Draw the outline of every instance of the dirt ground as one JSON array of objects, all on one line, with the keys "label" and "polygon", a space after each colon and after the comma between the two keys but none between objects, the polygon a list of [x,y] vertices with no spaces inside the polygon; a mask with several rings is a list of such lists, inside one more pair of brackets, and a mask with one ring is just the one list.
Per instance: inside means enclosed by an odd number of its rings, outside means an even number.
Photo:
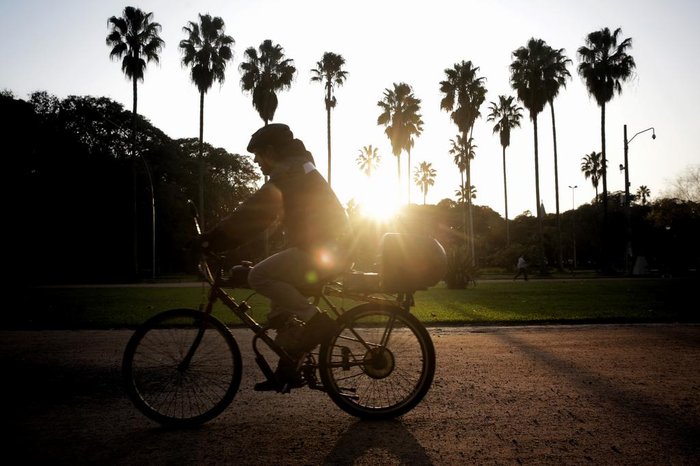
[{"label": "dirt ground", "polygon": [[120,385],[120,361],[131,331],[0,331],[0,359],[3,369],[4,417],[3,457],[16,459],[15,464],[125,464],[133,465],[188,464],[282,465],[469,464],[700,464],[700,325],[617,325],[431,328],[438,364],[435,381],[427,397],[412,411],[395,421],[361,422],[338,409],[324,393],[303,388],[286,395],[253,392],[252,386],[261,379],[250,348],[251,334],[234,330],[244,355],[244,372],[240,392],[222,416],[199,428],[185,431],[166,430],[149,421],[130,404]]}]

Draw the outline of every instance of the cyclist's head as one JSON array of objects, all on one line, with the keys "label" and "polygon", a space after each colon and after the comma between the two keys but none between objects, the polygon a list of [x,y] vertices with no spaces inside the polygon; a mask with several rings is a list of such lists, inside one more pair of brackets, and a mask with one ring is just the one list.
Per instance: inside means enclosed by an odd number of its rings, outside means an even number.
[{"label": "cyclist's head", "polygon": [[262,164],[269,165],[269,162],[279,162],[285,159],[296,157],[300,157],[313,163],[313,157],[306,149],[302,141],[294,138],[294,136],[288,125],[279,123],[272,123],[261,128],[253,134],[247,147],[248,151],[255,154],[255,161],[260,164],[265,173],[265,168]]},{"label": "cyclist's head", "polygon": [[293,134],[288,125],[278,123],[271,123],[259,129],[252,135],[247,147],[247,151],[256,154],[262,150],[268,149],[268,145],[276,152],[281,152],[294,138]]}]

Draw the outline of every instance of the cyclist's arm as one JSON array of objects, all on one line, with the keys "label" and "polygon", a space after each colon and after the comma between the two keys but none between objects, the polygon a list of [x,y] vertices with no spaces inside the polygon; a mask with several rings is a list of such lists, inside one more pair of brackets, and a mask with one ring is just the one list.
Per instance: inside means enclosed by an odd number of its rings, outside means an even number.
[{"label": "cyclist's arm", "polygon": [[203,235],[203,239],[209,243],[207,247],[218,251],[231,249],[249,241],[262,232],[273,223],[282,210],[282,197],[281,192],[273,183],[269,182],[264,185],[248,199],[236,208],[233,212],[214,227]]}]

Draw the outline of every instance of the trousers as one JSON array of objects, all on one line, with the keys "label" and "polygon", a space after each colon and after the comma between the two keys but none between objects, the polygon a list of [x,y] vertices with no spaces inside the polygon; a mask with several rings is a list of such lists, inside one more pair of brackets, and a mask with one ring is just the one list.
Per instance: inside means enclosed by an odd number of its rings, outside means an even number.
[{"label": "trousers", "polygon": [[270,311],[267,318],[271,320],[283,314],[295,314],[300,320],[308,321],[319,311],[298,289],[308,287],[341,274],[346,267],[345,261],[335,259],[337,251],[332,248],[321,248],[317,251],[311,252],[296,248],[289,248],[273,255],[256,264],[251,270],[248,278],[248,282],[252,289],[270,300]]}]

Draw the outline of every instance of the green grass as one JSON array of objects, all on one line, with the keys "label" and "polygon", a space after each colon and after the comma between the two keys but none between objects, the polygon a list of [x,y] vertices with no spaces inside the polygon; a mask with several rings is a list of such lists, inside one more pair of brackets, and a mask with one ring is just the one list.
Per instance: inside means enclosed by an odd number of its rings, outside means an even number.
[{"label": "green grass", "polygon": [[[416,306],[411,311],[425,324],[515,324],[557,322],[666,322],[671,321],[700,322],[695,311],[695,294],[700,283],[697,279],[587,279],[567,280],[549,279],[514,282],[510,280],[483,281],[465,290],[450,290],[440,286],[416,293]],[[158,312],[175,307],[197,308],[205,298],[203,287],[68,287],[38,288],[30,291],[27,306],[13,307],[3,320],[3,328],[108,328],[133,327]],[[248,301],[253,306],[252,316],[261,322],[267,310],[267,301],[258,295]],[[230,312],[218,303],[214,313],[228,323],[239,323]],[[243,299],[252,294],[248,289],[234,293],[237,299]],[[353,303],[345,301],[344,307],[349,308]]]}]

